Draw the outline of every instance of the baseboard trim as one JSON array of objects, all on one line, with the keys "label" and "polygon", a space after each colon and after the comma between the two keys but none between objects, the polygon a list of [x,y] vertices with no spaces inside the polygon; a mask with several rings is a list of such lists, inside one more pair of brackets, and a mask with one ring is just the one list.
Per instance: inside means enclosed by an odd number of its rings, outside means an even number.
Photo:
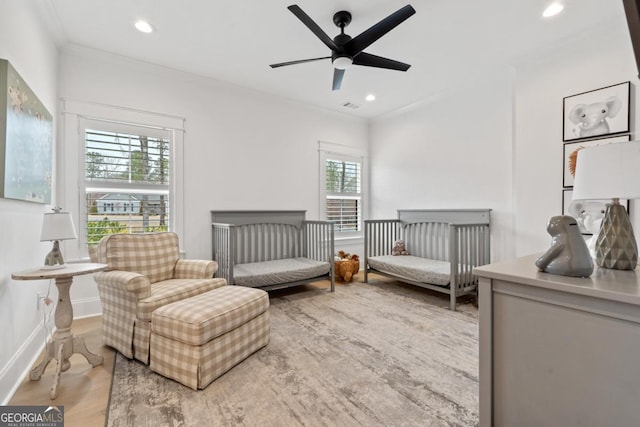
[{"label": "baseboard trim", "polygon": [[102,308],[99,296],[93,298],[88,298],[80,300],[76,300],[72,301],[73,311],[73,318],[76,319],[98,316],[102,314]]},{"label": "baseboard trim", "polygon": [[[0,389],[0,405],[6,406],[38,360],[45,346],[45,341],[43,337],[45,333],[44,328],[41,322],[14,355],[0,372],[0,382],[3,386]],[[99,297],[72,301],[74,319],[98,316],[102,314],[102,307]],[[11,385],[9,388],[5,385]]]},{"label": "baseboard trim", "polygon": [[6,406],[37,361],[45,346],[45,341],[43,338],[45,332],[42,324],[39,324],[26,341],[14,355],[6,365],[4,370],[0,374],[0,384],[11,385],[11,387],[0,387],[0,405]]}]

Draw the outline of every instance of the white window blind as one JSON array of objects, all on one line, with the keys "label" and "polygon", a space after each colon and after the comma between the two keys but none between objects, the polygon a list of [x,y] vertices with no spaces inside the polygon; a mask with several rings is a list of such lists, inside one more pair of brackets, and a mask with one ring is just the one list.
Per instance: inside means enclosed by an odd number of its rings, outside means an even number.
[{"label": "white window blind", "polygon": [[348,233],[351,232],[358,232],[361,230],[362,216],[362,166],[361,161],[329,158],[325,159],[325,170],[326,220],[336,221],[336,232]]},{"label": "white window blind", "polygon": [[171,183],[172,145],[169,132],[158,129],[106,123],[94,123],[84,129],[84,154],[85,232],[86,243],[91,247],[107,234],[165,231],[170,230],[171,218]]}]

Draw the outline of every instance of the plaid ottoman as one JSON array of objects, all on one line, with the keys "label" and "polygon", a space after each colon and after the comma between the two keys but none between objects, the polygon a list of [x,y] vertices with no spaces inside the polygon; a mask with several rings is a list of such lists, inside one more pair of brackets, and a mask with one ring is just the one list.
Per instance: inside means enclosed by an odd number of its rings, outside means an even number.
[{"label": "plaid ottoman", "polygon": [[175,380],[195,390],[204,388],[217,378],[253,353],[267,344],[269,340],[270,325],[269,318],[269,300],[267,292],[257,289],[238,286],[224,286],[205,293],[160,307],[152,313],[151,324],[150,367],[154,372]]}]

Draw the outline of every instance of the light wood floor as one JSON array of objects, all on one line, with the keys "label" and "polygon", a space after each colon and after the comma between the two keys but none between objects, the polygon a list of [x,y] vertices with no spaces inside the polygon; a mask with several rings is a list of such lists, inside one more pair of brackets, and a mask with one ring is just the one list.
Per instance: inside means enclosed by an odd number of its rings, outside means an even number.
[{"label": "light wood floor", "polygon": [[52,385],[56,367],[56,360],[50,362],[42,377],[39,381],[30,381],[27,376],[9,403],[11,405],[53,405],[64,406],[65,427],[83,426],[103,426],[105,422],[106,411],[109,395],[114,359],[114,352],[111,348],[103,346],[101,342],[101,316],[74,320],[72,327],[73,336],[84,338],[86,345],[91,352],[104,355],[104,363],[94,368],[87,361],[82,355],[75,354],[70,357],[71,365],[68,371],[62,373],[58,387],[58,395],[56,399],[50,399],[50,390]]}]

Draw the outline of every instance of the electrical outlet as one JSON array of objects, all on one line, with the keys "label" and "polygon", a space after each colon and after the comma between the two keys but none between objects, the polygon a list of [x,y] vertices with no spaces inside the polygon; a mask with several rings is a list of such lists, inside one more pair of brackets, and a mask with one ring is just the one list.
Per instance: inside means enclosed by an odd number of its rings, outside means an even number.
[{"label": "electrical outlet", "polygon": [[41,305],[41,296],[40,292],[37,292],[37,310],[40,311]]}]

